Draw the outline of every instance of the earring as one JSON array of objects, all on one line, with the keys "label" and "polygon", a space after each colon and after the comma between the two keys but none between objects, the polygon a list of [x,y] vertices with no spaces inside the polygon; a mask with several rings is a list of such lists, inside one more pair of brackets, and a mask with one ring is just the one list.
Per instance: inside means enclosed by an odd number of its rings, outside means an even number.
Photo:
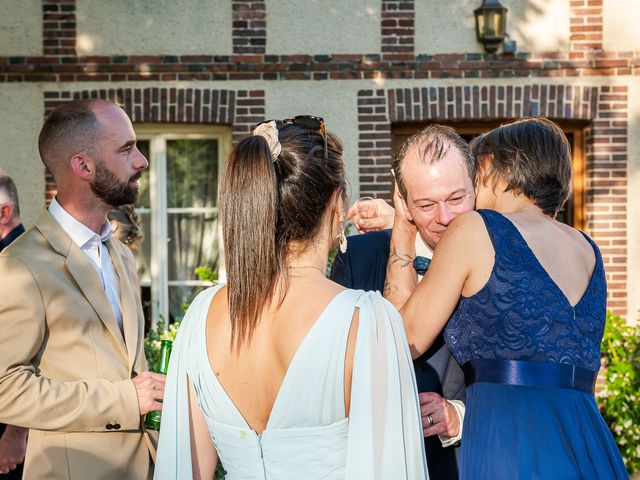
[{"label": "earring", "polygon": [[340,221],[339,224],[339,232],[337,236],[339,243],[340,253],[345,254],[347,250],[347,241],[346,237],[344,233],[344,225],[342,221]]}]

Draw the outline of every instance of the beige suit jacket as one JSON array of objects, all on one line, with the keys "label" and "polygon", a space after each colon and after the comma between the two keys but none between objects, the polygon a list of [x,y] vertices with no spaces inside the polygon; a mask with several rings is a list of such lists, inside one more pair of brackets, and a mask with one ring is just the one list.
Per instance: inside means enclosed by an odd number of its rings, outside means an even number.
[{"label": "beige suit jacket", "polygon": [[46,209],[41,214],[33,227],[0,254],[0,422],[27,427],[30,431],[24,469],[25,479],[148,479],[152,470],[149,450],[142,430],[136,391],[130,379],[133,374],[147,369],[143,345],[143,318],[133,257],[127,248],[114,238],[106,243],[120,283],[124,338],[118,326],[97,273],[88,258],[64,231]]}]

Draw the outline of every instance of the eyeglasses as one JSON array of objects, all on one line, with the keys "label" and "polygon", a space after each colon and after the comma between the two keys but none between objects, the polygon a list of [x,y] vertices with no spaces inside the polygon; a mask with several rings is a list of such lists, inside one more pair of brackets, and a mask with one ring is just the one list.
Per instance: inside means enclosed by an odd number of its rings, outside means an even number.
[{"label": "eyeglasses", "polygon": [[258,123],[252,128],[252,132],[260,125],[274,121],[281,124],[291,124],[311,130],[318,131],[323,140],[324,154],[325,161],[328,159],[328,149],[324,118],[310,115],[299,115],[294,117],[281,120],[266,120]]}]

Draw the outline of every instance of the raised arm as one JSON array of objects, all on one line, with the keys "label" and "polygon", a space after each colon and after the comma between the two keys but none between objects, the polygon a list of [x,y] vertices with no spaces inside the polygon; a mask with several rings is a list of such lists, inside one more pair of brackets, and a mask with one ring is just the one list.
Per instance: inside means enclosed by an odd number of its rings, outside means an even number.
[{"label": "raised arm", "polygon": [[194,388],[192,382],[188,379],[189,387],[189,417],[190,429],[191,455],[194,480],[210,479],[214,478],[218,460],[218,456],[216,451],[202,411],[198,405]]},{"label": "raised arm", "polygon": [[[413,358],[416,358],[427,350],[444,327],[456,307],[474,264],[475,241],[484,227],[480,218],[474,211],[459,216],[448,226],[445,234],[439,243],[429,268],[422,281],[413,289],[408,275],[398,263],[393,264],[390,257],[387,273],[387,282],[389,286],[385,288],[385,296],[400,309]],[[396,249],[409,248],[407,241],[399,231]]]}]

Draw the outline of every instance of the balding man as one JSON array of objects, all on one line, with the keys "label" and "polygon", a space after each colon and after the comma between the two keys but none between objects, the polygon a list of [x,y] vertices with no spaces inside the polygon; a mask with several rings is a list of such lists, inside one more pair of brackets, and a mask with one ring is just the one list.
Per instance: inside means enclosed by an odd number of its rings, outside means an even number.
[{"label": "balding man", "polygon": [[24,471],[28,479],[148,479],[152,473],[149,442],[141,426],[141,416],[152,410],[160,410],[165,377],[148,372],[143,349],[143,318],[133,257],[124,244],[112,239],[107,214],[111,207],[136,202],[138,191],[138,179],[149,163],[136,147],[136,137],[130,120],[121,108],[109,102],[97,100],[73,101],[58,108],[47,118],[39,137],[40,156],[56,181],[58,191],[49,208],[41,213],[34,225],[0,255],[0,421],[30,428]]},{"label": "balding man", "polygon": [[[393,171],[397,186],[396,199],[417,230],[414,250],[398,252],[391,242],[391,230],[373,231],[367,234],[349,237],[347,253],[336,257],[332,274],[335,281],[350,288],[385,291],[392,287],[386,282],[388,271],[388,259],[392,268],[413,270],[415,255],[430,258],[449,224],[458,215],[473,209],[475,201],[475,162],[468,144],[450,127],[432,124],[406,141],[393,164]],[[446,480],[457,479],[459,450],[465,406],[464,374],[445,344],[443,336],[439,336],[430,349],[414,361],[420,401],[428,467],[431,480]],[[375,218],[362,218],[355,207],[350,211],[355,223],[365,231],[393,225],[393,209],[389,216],[384,201],[377,199],[378,213]],[[417,268],[416,282],[422,278],[423,271]]]},{"label": "balding man", "polygon": [[[28,433],[27,429],[10,425],[0,424],[0,480],[18,480],[22,478],[22,463],[24,458]],[[10,177],[0,170],[0,252],[20,236],[25,230],[21,222],[18,193],[16,185]]]}]

